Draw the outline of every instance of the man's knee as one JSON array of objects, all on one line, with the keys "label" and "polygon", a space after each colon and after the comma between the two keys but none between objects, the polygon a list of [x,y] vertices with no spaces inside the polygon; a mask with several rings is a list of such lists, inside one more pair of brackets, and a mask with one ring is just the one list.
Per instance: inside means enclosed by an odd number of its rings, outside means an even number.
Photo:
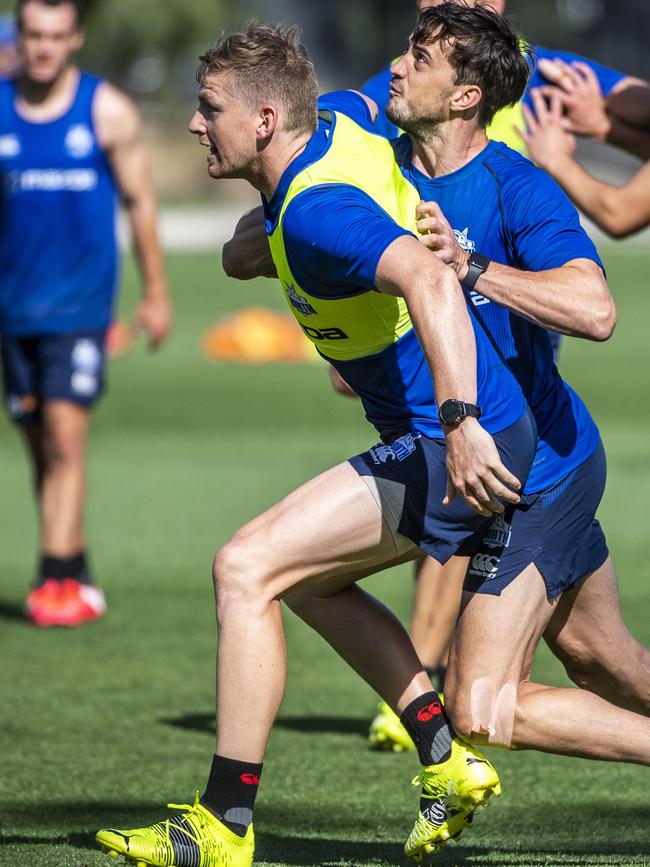
[{"label": "man's knee", "polygon": [[253,604],[266,604],[271,597],[267,580],[271,577],[264,557],[258,552],[255,541],[240,532],[234,535],[217,553],[213,561],[213,580],[217,602],[218,617],[222,614],[226,606],[236,603]]},{"label": "man's knee", "polygon": [[76,413],[69,418],[60,413],[56,418],[50,418],[44,426],[42,436],[43,451],[47,465],[58,464],[78,464],[84,460],[87,434],[85,419],[82,424]]},{"label": "man's knee", "polygon": [[446,691],[445,711],[455,731],[460,737],[477,746],[487,745],[511,748],[512,740],[517,700],[517,685],[513,683],[500,684],[491,676],[485,676],[464,687]]}]

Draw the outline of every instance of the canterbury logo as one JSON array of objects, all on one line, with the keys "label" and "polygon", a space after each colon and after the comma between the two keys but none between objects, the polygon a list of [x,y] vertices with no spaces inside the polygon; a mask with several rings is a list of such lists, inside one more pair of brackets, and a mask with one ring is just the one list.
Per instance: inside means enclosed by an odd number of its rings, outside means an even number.
[{"label": "canterbury logo", "polygon": [[417,712],[417,719],[422,722],[428,722],[435,716],[442,714],[442,708],[440,702],[436,701],[421,709]]},{"label": "canterbury logo", "polygon": [[247,785],[251,785],[255,786],[259,785],[260,777],[256,775],[248,773],[245,773],[240,776],[240,780]]}]

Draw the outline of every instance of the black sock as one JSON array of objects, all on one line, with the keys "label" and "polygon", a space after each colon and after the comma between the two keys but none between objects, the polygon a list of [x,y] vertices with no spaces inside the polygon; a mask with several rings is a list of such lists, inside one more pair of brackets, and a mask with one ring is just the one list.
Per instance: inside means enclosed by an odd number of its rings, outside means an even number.
[{"label": "black sock", "polygon": [[445,680],[447,669],[445,665],[439,665],[432,667],[425,667],[425,671],[430,678],[434,689],[439,693],[444,693]]},{"label": "black sock", "polygon": [[200,800],[223,823],[239,836],[243,837],[252,821],[254,804],[263,764],[246,763],[214,754],[210,774],[206,789]]},{"label": "black sock", "polygon": [[424,765],[438,764],[447,760],[451,754],[451,742],[454,736],[453,731],[445,715],[438,693],[431,691],[421,696],[409,704],[399,718],[415,744],[420,761]]},{"label": "black sock", "polygon": [[82,583],[90,583],[86,556],[86,552],[83,550],[74,556],[69,558],[59,558],[42,553],[40,559],[38,581],[39,585],[50,579],[61,581],[66,578],[70,578]]}]

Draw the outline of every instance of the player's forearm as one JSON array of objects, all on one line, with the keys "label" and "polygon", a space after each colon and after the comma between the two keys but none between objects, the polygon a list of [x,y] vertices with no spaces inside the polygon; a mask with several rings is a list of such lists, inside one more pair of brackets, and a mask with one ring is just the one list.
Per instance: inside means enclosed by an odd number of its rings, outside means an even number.
[{"label": "player's forearm", "polygon": [[646,132],[650,131],[650,85],[642,80],[628,79],[620,90],[616,90],[609,95],[606,101],[607,114],[621,121],[622,123]]},{"label": "player's forearm", "polygon": [[529,272],[494,263],[481,275],[476,285],[476,291],[482,295],[542,327],[573,336],[599,341],[608,339],[612,332],[616,321],[616,311],[602,271],[596,263],[585,260],[578,260],[560,268],[539,272]]},{"label": "player's forearm", "polygon": [[223,245],[222,252],[222,266],[227,275],[235,279],[246,280],[258,277],[277,277],[277,272],[272,258],[265,227],[264,217],[262,208],[258,207],[245,214],[239,221],[232,238]]},{"label": "player's forearm", "polygon": [[431,373],[438,405],[451,398],[477,403],[477,370],[475,337],[470,317],[460,285],[451,269],[444,267],[415,277],[406,299],[410,315],[427,360]]},{"label": "player's forearm", "polygon": [[605,138],[607,142],[629,153],[642,159],[650,159],[650,127],[645,129],[627,123],[615,115],[608,114],[610,122],[609,129]]},{"label": "player's forearm", "polygon": [[133,239],[134,249],[142,281],[143,295],[148,298],[167,297],[167,284],[164,265],[164,261],[157,224],[157,213],[155,201],[152,195],[144,195],[125,204],[127,215],[130,223]]},{"label": "player's forearm", "polygon": [[642,227],[643,223],[632,209],[627,209],[621,189],[597,180],[590,175],[571,158],[566,157],[544,166],[563,188],[576,205],[604,231],[615,237],[622,237]]}]

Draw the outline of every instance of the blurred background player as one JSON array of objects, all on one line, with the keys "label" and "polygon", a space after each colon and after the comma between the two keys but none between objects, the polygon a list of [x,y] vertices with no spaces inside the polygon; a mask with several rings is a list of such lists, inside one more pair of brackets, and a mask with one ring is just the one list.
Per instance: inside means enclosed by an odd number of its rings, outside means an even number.
[{"label": "blurred background player", "polygon": [[[533,159],[556,179],[579,208],[604,231],[616,238],[625,237],[650,225],[650,109],[644,116],[640,110],[634,124],[625,124],[619,119],[613,120],[607,109],[607,105],[597,77],[587,65],[577,63],[563,68],[561,72],[562,89],[554,88],[552,94],[542,88],[533,90],[531,95],[534,110],[524,107],[526,127],[521,134]],[[624,186],[620,187],[598,180],[581,167],[574,157],[577,142],[574,133],[586,128],[593,130],[594,134],[604,139],[612,127],[618,129],[620,137],[628,142],[627,150],[636,155],[645,158],[646,162]],[[566,105],[571,105],[573,115],[581,117],[582,125],[567,123]]]},{"label": "blurred background player", "polygon": [[148,333],[151,345],[157,348],[165,339],[171,327],[171,312],[156,225],[156,209],[138,114],[131,101],[107,83],[79,70],[72,59],[84,42],[80,0],[19,0],[16,10],[21,68],[16,77],[0,83],[0,175],[2,182],[0,221],[0,331],[5,395],[10,415],[23,433],[32,467],[40,521],[40,556],[36,584],[27,597],[26,614],[38,626],[73,626],[100,617],[106,608],[102,590],[93,583],[89,569],[83,523],[86,467],[85,455],[91,410],[104,387],[105,334],[111,319],[117,272],[115,224],[116,195],[121,195],[133,233],[144,294],[137,313],[137,324]]}]

